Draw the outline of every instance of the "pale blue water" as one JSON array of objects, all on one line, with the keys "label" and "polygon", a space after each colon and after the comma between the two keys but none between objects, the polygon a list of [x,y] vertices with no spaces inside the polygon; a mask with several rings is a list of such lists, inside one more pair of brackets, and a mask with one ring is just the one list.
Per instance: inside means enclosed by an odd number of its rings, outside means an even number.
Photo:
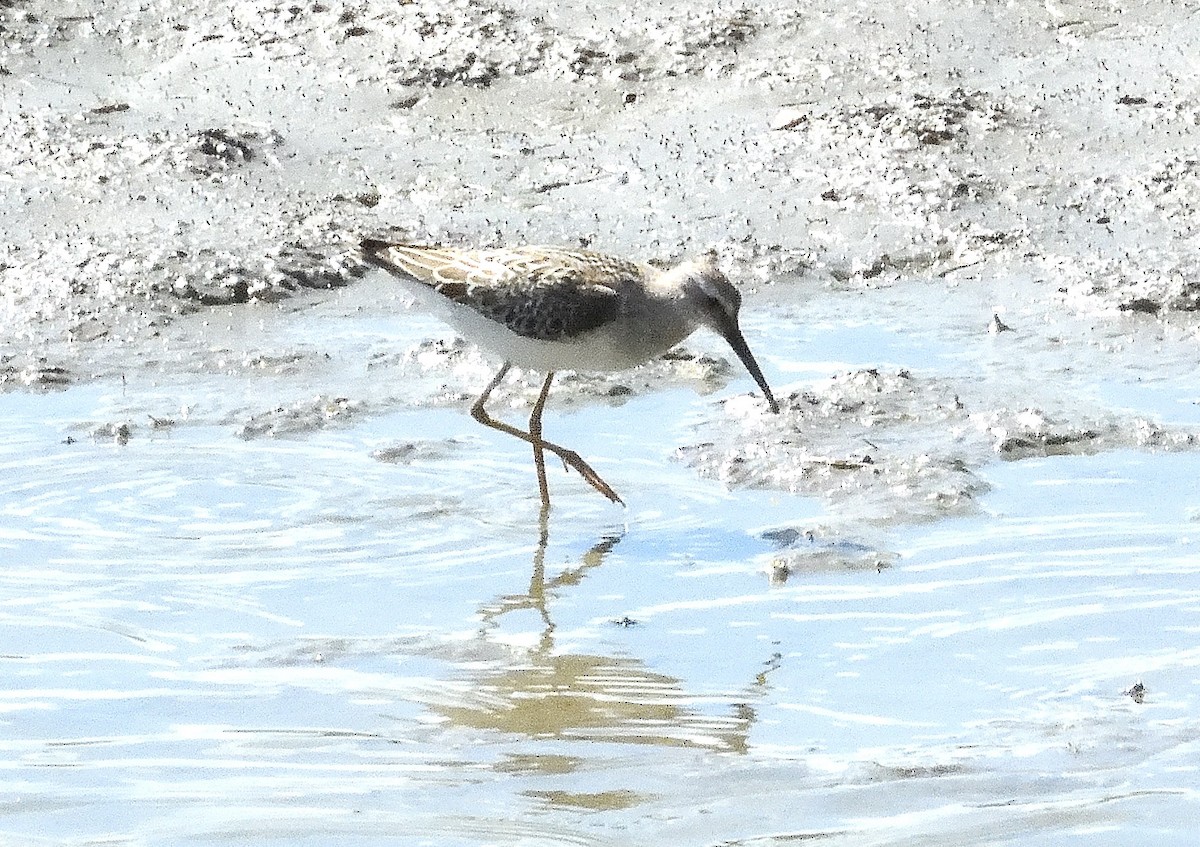
[{"label": "pale blue water", "polygon": [[[1191,844],[1196,816],[1200,607],[1200,456],[1129,450],[991,464],[980,471],[991,487],[974,514],[923,524],[841,530],[812,544],[892,551],[887,567],[815,566],[772,584],[772,560],[787,552],[763,533],[822,526],[829,507],[814,499],[770,491],[726,491],[670,457],[709,413],[709,400],[679,388],[547,415],[548,433],[585,454],[630,503],[623,511],[553,467],[554,514],[540,546],[536,487],[525,446],[479,429],[460,409],[415,407],[403,398],[426,390],[402,372],[363,366],[397,324],[361,322],[334,297],[333,306],[276,318],[234,345],[228,370],[146,368],[58,393],[0,395],[0,763],[0,839],[10,843],[237,844],[772,844],[812,838],[835,844]],[[834,362],[968,370],[1002,358],[999,339],[866,313],[853,332],[824,333],[812,309],[747,320],[773,380],[816,380]],[[241,438],[246,417],[319,395],[365,401],[359,412],[279,437]],[[239,350],[305,352],[293,370],[244,368]],[[97,423],[128,419],[137,426],[127,445],[88,434]],[[1139,402],[1147,395],[1119,369],[1102,394]],[[1162,368],[1157,398],[1187,397],[1185,380]],[[410,443],[424,447],[405,462],[380,462],[373,451]],[[431,326],[416,320],[394,346],[418,342]],[[1148,689],[1142,705],[1121,693],[1140,678]],[[1193,422],[1189,404],[1150,403]],[[151,431],[147,415],[177,419],[171,428]],[[748,389],[743,376],[719,397]]]}]

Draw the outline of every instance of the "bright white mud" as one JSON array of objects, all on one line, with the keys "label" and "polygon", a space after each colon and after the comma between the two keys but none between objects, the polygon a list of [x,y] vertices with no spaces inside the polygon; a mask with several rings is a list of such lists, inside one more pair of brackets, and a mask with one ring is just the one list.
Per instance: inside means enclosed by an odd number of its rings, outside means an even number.
[{"label": "bright white mud", "polygon": [[[1187,4],[814,4],[541,8],[494,3],[22,2],[1,3],[0,286],[0,842],[18,844],[792,844],[1192,844],[1198,811],[1200,396],[1196,389],[1197,165],[1196,10]],[[560,375],[547,416],[547,436],[580,451],[630,503],[622,511],[555,466],[551,521],[543,528],[527,446],[479,427],[464,412],[496,366],[408,307],[382,274],[364,275],[350,248],[361,234],[393,231],[425,241],[575,243],[663,262],[713,246],[747,295],[742,326],[784,408],[768,416],[730,352],[702,334],[672,358],[605,379]],[[494,411],[519,422],[538,388],[533,374],[497,390]]]}]

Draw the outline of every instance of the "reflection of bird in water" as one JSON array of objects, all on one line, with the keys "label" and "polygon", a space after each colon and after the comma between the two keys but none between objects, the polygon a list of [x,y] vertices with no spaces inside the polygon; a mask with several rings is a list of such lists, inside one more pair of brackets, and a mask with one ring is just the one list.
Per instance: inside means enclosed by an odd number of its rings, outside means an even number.
[{"label": "reflection of bird in water", "polygon": [[[407,289],[472,341],[504,360],[501,368],[471,409],[477,421],[532,444],[543,508],[550,507],[543,452],[549,450],[614,503],[624,501],[576,452],[542,439],[542,414],[556,370],[615,371],[635,367],[665,352],[702,326],[722,334],[760,387],[773,413],[780,409],[738,326],[741,294],[718,269],[712,256],[664,271],[596,252],[554,247],[527,247],[473,250],[422,247],[367,238],[360,243],[364,258],[409,284]],[[513,365],[547,373],[525,431],[492,418],[484,409],[488,397]]]},{"label": "reflection of bird in water", "polygon": [[533,609],[538,612],[544,624],[539,651],[549,651],[553,641],[552,634],[555,628],[547,609],[547,593],[552,596],[557,589],[578,585],[584,578],[587,572],[603,563],[604,558],[622,539],[624,533],[604,536],[582,556],[582,563],[577,567],[566,569],[548,582],[545,578],[545,556],[548,543],[548,533],[547,516],[543,510],[538,545],[534,553],[533,568],[528,593],[504,596],[480,609],[480,615],[485,625],[484,631],[492,627],[504,615],[521,610]]},{"label": "reflection of bird in water", "polygon": [[636,657],[565,652],[555,644],[555,626],[548,606],[561,591],[584,582],[590,571],[600,566],[623,538],[618,534],[604,536],[581,556],[580,563],[547,580],[544,567],[548,538],[543,532],[533,557],[533,571],[528,593],[503,595],[480,609],[484,637],[493,638],[503,616],[536,610],[543,623],[540,639],[527,652],[489,667],[476,667],[462,701],[430,703],[430,707],[458,725],[542,737],[713,749],[737,752],[747,751],[749,731],[758,718],[754,704],[768,687],[767,676],[778,666],[779,654],[764,666],[752,669],[753,682],[722,700],[710,695],[698,699],[678,677],[652,670]]}]

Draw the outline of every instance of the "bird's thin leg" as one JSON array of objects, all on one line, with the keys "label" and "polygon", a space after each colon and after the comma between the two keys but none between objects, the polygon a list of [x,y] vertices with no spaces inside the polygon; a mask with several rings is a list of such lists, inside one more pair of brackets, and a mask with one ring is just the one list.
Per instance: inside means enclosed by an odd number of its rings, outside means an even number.
[{"label": "bird's thin leg", "polygon": [[[602,494],[614,502],[624,505],[624,502],[608,484],[574,451],[567,449],[491,417],[485,410],[484,405],[490,394],[504,377],[510,368],[510,363],[506,362],[471,408],[472,417],[482,424],[523,440],[537,448],[548,450],[556,455],[568,466],[575,469],[586,481]],[[549,378],[542,392],[548,392]],[[543,506],[548,502],[548,497],[543,497]],[[544,396],[538,400],[544,406]],[[537,414],[540,420],[540,408]]]},{"label": "bird's thin leg", "polygon": [[478,419],[481,415],[486,418],[487,416],[484,410],[484,405],[491,393],[502,380],[511,367],[511,363],[505,361],[500,370],[488,385],[472,407],[471,412],[472,416]]},{"label": "bird's thin leg", "polygon": [[533,408],[529,422],[529,433],[533,439],[532,443],[536,468],[543,507],[548,509],[550,504],[548,485],[546,477],[542,435],[542,414],[555,372],[549,372],[546,378],[538,398]]}]

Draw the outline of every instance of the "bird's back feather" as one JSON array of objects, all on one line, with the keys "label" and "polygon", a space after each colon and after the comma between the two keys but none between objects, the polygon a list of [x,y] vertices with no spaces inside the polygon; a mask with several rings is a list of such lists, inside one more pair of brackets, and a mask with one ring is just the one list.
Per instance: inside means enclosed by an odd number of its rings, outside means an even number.
[{"label": "bird's back feather", "polygon": [[599,328],[617,319],[623,301],[619,292],[628,281],[640,279],[644,271],[639,265],[599,253],[548,247],[525,247],[484,250],[465,250],[416,246],[368,239],[361,243],[366,259],[396,275],[423,284],[454,303],[471,308],[519,335],[536,340],[561,341]]}]

